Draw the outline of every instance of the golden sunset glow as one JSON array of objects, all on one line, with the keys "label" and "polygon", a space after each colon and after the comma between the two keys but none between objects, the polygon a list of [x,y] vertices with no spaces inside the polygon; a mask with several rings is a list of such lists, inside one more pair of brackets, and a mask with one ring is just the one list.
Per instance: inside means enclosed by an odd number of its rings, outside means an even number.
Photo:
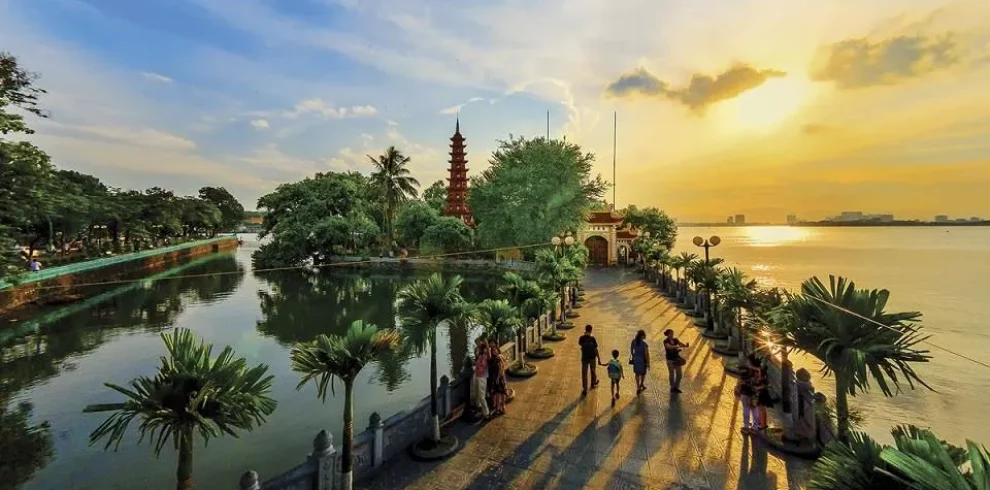
[{"label": "golden sunset glow", "polygon": [[744,239],[750,246],[765,247],[774,247],[805,240],[814,232],[812,229],[786,226],[771,226],[769,227],[750,227],[744,228]]},{"label": "golden sunset glow", "polygon": [[797,76],[789,76],[784,78],[770,79],[760,86],[743,94],[736,98],[724,104],[720,111],[725,118],[734,126],[742,129],[762,131],[773,130],[797,113],[811,99],[814,89],[813,84],[805,78]]}]

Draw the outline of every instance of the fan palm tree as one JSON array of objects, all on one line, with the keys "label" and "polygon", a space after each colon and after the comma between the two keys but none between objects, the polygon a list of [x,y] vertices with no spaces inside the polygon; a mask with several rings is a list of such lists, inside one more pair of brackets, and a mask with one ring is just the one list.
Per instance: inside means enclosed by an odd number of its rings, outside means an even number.
[{"label": "fan palm tree", "polygon": [[410,175],[410,171],[407,167],[411,159],[403,154],[392,145],[386,149],[385,153],[377,157],[367,156],[372,163],[375,169],[371,176],[372,182],[381,194],[384,207],[384,217],[386,237],[385,245],[390,251],[394,237],[394,220],[399,204],[417,196],[417,188],[420,184],[415,178]]},{"label": "fan palm tree", "polygon": [[214,359],[211,354],[213,346],[205,343],[188,329],[179,328],[161,335],[168,355],[162,357],[158,371],[153,377],[141,376],[131,381],[129,389],[106,382],[107,387],[126,396],[123,402],[87,406],[83,412],[114,412],[90,434],[90,445],[105,438],[105,449],[118,447],[131,421],[140,417],[139,432],[143,441],[146,436],[153,445],[156,457],[170,440],[178,453],[177,489],[184,490],[192,489],[194,435],[198,433],[205,441],[225,434],[237,437],[236,430],[250,430],[263,423],[276,408],[277,402],[269,396],[273,377],[267,374],[268,366],[263,364],[248,368],[245,358],[235,358],[233,350],[228,346]]},{"label": "fan palm tree", "polygon": [[440,273],[435,273],[430,276],[407,286],[398,293],[401,327],[408,340],[419,354],[430,351],[430,387],[432,426],[431,438],[434,443],[439,443],[441,438],[437,402],[437,357],[436,334],[440,324],[454,320],[462,316],[467,306],[459,290],[464,280],[459,275],[445,279]]},{"label": "fan palm tree", "polygon": [[939,439],[930,431],[911,426],[904,426],[893,429],[894,446],[882,446],[866,434],[853,432],[846,443],[834,442],[826,446],[824,453],[811,469],[808,485],[809,490],[870,490],[874,489],[897,490],[973,490],[990,488],[990,460],[986,450],[969,441],[966,449],[959,448]]},{"label": "fan palm tree", "polygon": [[920,312],[886,312],[886,306],[890,295],[888,290],[857,290],[854,283],[844,278],[829,275],[830,284],[827,288],[820,279],[814,277],[802,283],[801,293],[774,311],[773,320],[765,325],[771,336],[786,348],[794,348],[812,355],[822,361],[824,375],[835,375],[836,389],[836,414],[839,437],[848,441],[850,432],[848,397],[871,388],[871,381],[877,385],[885,396],[891,396],[900,391],[903,380],[913,389],[915,383],[930,388],[916,373],[911,364],[929,361],[928,350],[918,350],[916,346],[927,338],[920,334],[920,327],[915,323],[922,317]]},{"label": "fan palm tree", "polygon": [[510,304],[508,300],[502,299],[497,300],[491,299],[486,299],[477,306],[477,319],[484,329],[485,333],[488,338],[495,339],[499,344],[511,335],[516,333],[522,322],[518,309]]},{"label": "fan palm tree", "polygon": [[538,276],[543,283],[547,288],[553,290],[557,296],[558,294],[561,310],[559,321],[563,321],[566,308],[566,297],[564,289],[573,276],[573,271],[574,267],[565,256],[556,253],[553,249],[546,248],[537,250],[535,258],[535,265]]},{"label": "fan palm tree", "polygon": [[353,388],[355,379],[364,367],[377,359],[383,354],[396,351],[401,343],[401,337],[396,330],[379,330],[375,325],[369,324],[365,325],[362,320],[356,320],[349,327],[345,335],[341,336],[321,334],[310,342],[296,344],[291,350],[291,365],[293,370],[304,375],[296,388],[300,389],[310,381],[314,381],[317,387],[317,396],[325,403],[328,390],[335,392],[334,379],[339,378],[344,385],[345,394],[343,420],[343,439],[341,468],[343,489],[350,490],[353,485]]}]

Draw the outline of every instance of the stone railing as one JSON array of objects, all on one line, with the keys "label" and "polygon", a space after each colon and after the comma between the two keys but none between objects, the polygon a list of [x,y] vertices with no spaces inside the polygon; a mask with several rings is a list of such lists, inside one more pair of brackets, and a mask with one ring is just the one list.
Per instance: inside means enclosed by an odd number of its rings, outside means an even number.
[{"label": "stone railing", "polygon": [[375,257],[365,258],[352,256],[332,257],[333,262],[348,263],[353,263],[355,267],[360,266],[399,268],[403,267],[423,269],[441,268],[502,271],[503,270],[532,271],[535,267],[533,262],[514,260],[503,260],[495,261],[483,259],[432,258],[410,257],[405,258],[387,257]]}]

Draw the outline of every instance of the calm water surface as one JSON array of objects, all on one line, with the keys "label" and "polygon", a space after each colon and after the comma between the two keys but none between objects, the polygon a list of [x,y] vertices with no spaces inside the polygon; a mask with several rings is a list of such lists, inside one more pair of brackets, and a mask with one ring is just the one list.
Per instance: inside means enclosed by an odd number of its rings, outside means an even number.
[{"label": "calm water surface", "polygon": [[[720,235],[722,243],[711,251],[712,257],[723,257],[728,265],[738,267],[764,285],[798,290],[801,282],[817,274],[828,285],[827,274],[841,275],[855,280],[858,288],[886,288],[892,293],[888,307],[891,311],[919,311],[923,313],[922,322],[933,343],[984,362],[990,361],[986,354],[990,348],[990,297],[985,281],[990,275],[990,227],[945,227],[807,228],[783,227],[745,227],[681,228],[675,252],[688,251],[703,257],[704,251],[690,243],[694,236]],[[990,420],[986,416],[985,409],[990,392],[990,370],[929,346],[933,359],[916,370],[937,392],[922,390],[909,391],[888,399],[878,391],[855,397],[853,404],[866,418],[863,430],[889,441],[889,430],[894,424],[909,423],[931,427],[950,442],[961,443],[967,438],[990,445]],[[832,379],[817,380],[816,387],[827,394],[835,392]],[[809,368],[815,365],[811,360],[802,360]]]},{"label": "calm water surface", "polygon": [[[148,445],[136,445],[136,436],[127,437],[117,452],[103,452],[102,446],[88,447],[88,435],[106,415],[81,413],[87,404],[112,402],[121,399],[101,384],[107,382],[124,385],[136,376],[153,374],[164,348],[157,334],[174,327],[187,327],[217,346],[230,345],[253,363],[267,363],[275,377],[273,393],[280,405],[264,426],[239,438],[213,439],[207,448],[196,446],[194,458],[195,476],[198,488],[234,488],[242,472],[252,468],[267,479],[302,462],[312,447],[312,439],[321,428],[329,429],[339,441],[343,400],[318,401],[314,385],[295,391],[299,376],[290,370],[289,351],[295,342],[308,340],[320,333],[340,333],[354,319],[364,319],[385,328],[395,326],[395,302],[397,290],[423,274],[361,274],[340,272],[317,274],[290,272],[252,274],[250,267],[251,242],[233,254],[214,256],[186,266],[179,274],[226,273],[212,276],[157,281],[108,292],[107,299],[74,306],[75,311],[54,308],[0,329],[40,327],[36,333],[3,342],[0,360],[0,401],[33,403],[35,421],[49,421],[52,426],[55,456],[24,489],[81,489],[168,488],[174,478],[175,454],[169,446],[157,461]],[[428,376],[411,376],[429,370],[429,358],[394,356],[365,369],[357,381],[355,416],[357,429],[361,431],[373,410],[385,417],[412,406],[429,393]],[[468,348],[468,332],[442,329],[439,336],[439,372],[458,372]],[[493,295],[492,280],[468,280],[463,289],[466,297],[477,300]]]}]

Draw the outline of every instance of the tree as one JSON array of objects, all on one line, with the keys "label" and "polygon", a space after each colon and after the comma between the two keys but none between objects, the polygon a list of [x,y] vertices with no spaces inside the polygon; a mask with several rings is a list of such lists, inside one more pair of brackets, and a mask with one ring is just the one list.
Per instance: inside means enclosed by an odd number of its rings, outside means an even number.
[{"label": "tree", "polygon": [[566,256],[559,254],[554,250],[550,248],[541,248],[536,252],[535,268],[541,282],[559,298],[561,310],[561,316],[560,320],[563,321],[563,312],[566,311],[566,298],[564,289],[572,279],[574,277],[576,268],[571,263]]},{"label": "tree", "polygon": [[237,227],[244,219],[245,213],[244,208],[238,200],[223,187],[207,187],[200,188],[198,194],[200,199],[211,203],[215,205],[221,214],[221,220],[219,224],[219,229],[223,231],[235,231]]},{"label": "tree", "polygon": [[38,98],[47,92],[42,89],[34,86],[34,82],[40,77],[35,73],[27,71],[20,66],[17,59],[11,54],[5,51],[0,51],[0,135],[15,133],[33,134],[33,130],[25,123],[22,115],[9,113],[6,108],[10,106],[15,107],[39,117],[47,117],[47,114],[38,107]]},{"label": "tree", "polygon": [[4,396],[0,396],[0,466],[0,490],[16,490],[28,481],[49,462],[53,455],[52,435],[50,426],[47,421],[36,425],[30,423],[32,408],[31,403],[23,402],[8,408],[9,400]]},{"label": "tree", "polygon": [[399,292],[401,327],[411,345],[422,355],[428,349],[430,353],[430,391],[432,424],[431,439],[434,444],[439,444],[441,440],[437,402],[437,353],[436,338],[437,330],[441,324],[457,318],[463,310],[465,302],[460,291],[463,280],[459,275],[446,279],[440,273],[435,273],[406,287]]},{"label": "tree", "polygon": [[447,183],[443,180],[436,181],[423,191],[422,196],[426,204],[441,214],[447,203],[448,194],[447,189]]},{"label": "tree", "polygon": [[563,230],[575,230],[583,224],[586,213],[593,201],[604,195],[606,185],[600,176],[591,176],[594,154],[583,152],[579,146],[569,142],[539,138],[530,140],[510,137],[509,141],[501,141],[490,159],[491,166],[480,175],[473,178],[468,198],[477,226],[478,237],[485,246],[495,247],[544,243]]},{"label": "tree", "polygon": [[431,254],[461,252],[470,250],[473,242],[473,231],[459,218],[446,216],[438,218],[436,222],[427,228],[423,234],[421,240],[422,252]]},{"label": "tree", "polygon": [[413,201],[402,207],[397,216],[395,226],[398,240],[403,246],[410,247],[419,248],[421,239],[425,233],[427,229],[438,222],[441,214],[425,202]]},{"label": "tree", "polygon": [[267,212],[258,237],[272,236],[272,240],[260,247],[252,257],[258,267],[273,267],[302,265],[307,259],[323,264],[333,255],[349,248],[356,249],[365,247],[380,231],[369,214],[372,205],[369,180],[355,172],[342,173],[328,172],[297,182],[278,186],[275,191],[259,198],[258,207]]},{"label": "tree", "polygon": [[920,334],[921,327],[915,323],[922,317],[920,312],[887,312],[886,307],[890,293],[886,290],[857,290],[854,283],[844,278],[829,275],[830,284],[828,288],[815,276],[801,284],[801,293],[792,297],[773,313],[773,319],[765,327],[778,344],[803,351],[822,361],[824,375],[835,375],[836,389],[836,414],[839,438],[848,442],[850,436],[848,396],[868,390],[874,382],[884,395],[889,397],[900,391],[902,380],[912,388],[916,382],[928,388],[910,365],[917,362],[927,362],[930,357],[926,350],[920,350],[915,347],[927,338]]},{"label": "tree", "polygon": [[673,249],[676,240],[677,232],[677,226],[675,221],[664,212],[654,207],[639,209],[634,205],[630,205],[625,211],[623,215],[623,224],[631,226],[643,232],[650,232],[650,241],[655,241],[667,247],[667,249]]},{"label": "tree", "polygon": [[329,336],[321,334],[313,342],[297,344],[291,351],[292,370],[304,374],[297,387],[297,391],[310,381],[314,381],[317,386],[317,396],[325,403],[328,386],[334,392],[334,379],[339,378],[343,383],[345,388],[343,441],[341,470],[344,490],[350,490],[353,485],[353,388],[355,380],[362,369],[383,354],[396,351],[401,343],[401,336],[395,330],[380,330],[373,324],[366,325],[360,320],[355,320],[350,326],[344,336]]},{"label": "tree", "polygon": [[484,329],[486,337],[494,339],[500,344],[511,336],[521,327],[522,323],[518,309],[510,304],[508,300],[502,299],[497,300],[491,299],[486,299],[477,306],[477,319]]},{"label": "tree", "polygon": [[410,175],[410,171],[407,167],[411,159],[403,154],[392,145],[383,154],[376,158],[368,155],[369,160],[373,163],[375,170],[371,177],[373,183],[382,198],[384,207],[384,230],[386,234],[384,245],[387,249],[391,250],[394,234],[393,225],[398,205],[417,196],[418,181]]},{"label": "tree", "polygon": [[987,450],[967,440],[967,449],[956,447],[938,438],[930,431],[911,426],[898,426],[893,429],[894,446],[882,446],[866,434],[857,432],[851,433],[847,443],[833,442],[827,445],[822,456],[811,468],[808,486],[809,490],[972,490],[990,488],[990,460]]},{"label": "tree", "polygon": [[212,345],[206,344],[188,329],[176,328],[172,332],[160,334],[167,351],[155,376],[141,376],[131,381],[129,389],[106,382],[107,387],[126,396],[124,402],[86,406],[84,413],[113,412],[110,416],[90,434],[90,444],[106,439],[105,449],[118,448],[131,422],[136,418],[141,420],[138,430],[142,441],[147,436],[157,455],[171,441],[178,454],[177,489],[186,490],[193,488],[193,447],[195,434],[199,433],[205,442],[225,434],[237,437],[236,430],[250,430],[263,423],[278,405],[270,396],[273,376],[267,374],[268,366],[263,364],[249,368],[244,358],[235,358],[233,350],[228,346],[216,358],[212,357]]}]

